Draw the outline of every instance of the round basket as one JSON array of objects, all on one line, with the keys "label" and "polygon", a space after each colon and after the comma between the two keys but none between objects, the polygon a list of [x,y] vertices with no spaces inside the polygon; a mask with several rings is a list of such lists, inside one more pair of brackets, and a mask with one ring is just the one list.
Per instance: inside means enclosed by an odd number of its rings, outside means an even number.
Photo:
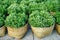
[{"label": "round basket", "polygon": [[35,27],[31,26],[32,30],[34,34],[35,35],[39,38],[42,38],[51,34],[53,30],[54,26],[54,25],[50,27],[39,28],[41,27]]},{"label": "round basket", "polygon": [[60,33],[60,25],[56,24],[56,30],[59,35]]},{"label": "round basket", "polygon": [[4,26],[0,28],[0,36],[4,36],[5,34],[5,27]]},{"label": "round basket", "polygon": [[7,27],[8,31],[8,35],[15,38],[22,38],[25,34],[27,31],[27,27],[28,29],[27,25],[27,23],[24,27],[16,28]]}]

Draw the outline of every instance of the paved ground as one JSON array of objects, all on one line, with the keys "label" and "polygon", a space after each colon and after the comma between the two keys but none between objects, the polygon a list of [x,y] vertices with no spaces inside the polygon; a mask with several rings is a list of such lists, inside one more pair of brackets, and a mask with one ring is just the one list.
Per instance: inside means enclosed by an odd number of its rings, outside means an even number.
[{"label": "paved ground", "polygon": [[55,30],[52,34],[42,39],[39,39],[35,36],[34,35],[34,40],[60,40],[60,34],[59,36]]},{"label": "paved ground", "polygon": [[33,35],[34,34],[30,31],[32,30],[29,30],[26,35],[25,35],[23,39],[18,39],[12,38],[7,35],[3,36],[5,37],[0,37],[0,40],[60,40],[60,35],[57,34],[55,30],[51,35],[50,35],[42,39],[40,39]]}]

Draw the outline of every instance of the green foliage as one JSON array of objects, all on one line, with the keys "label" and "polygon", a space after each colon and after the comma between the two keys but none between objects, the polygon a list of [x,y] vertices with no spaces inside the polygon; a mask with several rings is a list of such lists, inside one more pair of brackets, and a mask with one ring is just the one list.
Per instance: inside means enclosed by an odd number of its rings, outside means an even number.
[{"label": "green foliage", "polygon": [[41,2],[45,1],[43,0],[32,0],[38,3]]},{"label": "green foliage", "polygon": [[17,28],[21,27],[25,25],[27,21],[27,15],[25,15],[26,10],[27,6],[24,4],[20,4],[14,3],[10,5],[7,10],[8,10],[9,17],[8,15],[5,22],[6,27],[7,26],[8,27]]},{"label": "green foliage", "polygon": [[4,24],[4,18],[2,17],[0,17],[0,26],[1,28]]},{"label": "green foliage", "polygon": [[32,3],[29,3],[29,11],[39,10],[40,6],[39,8],[38,3],[34,2],[30,2]]},{"label": "green foliage", "polygon": [[60,25],[60,12],[57,11],[54,16],[56,19],[56,23]]},{"label": "green foliage", "polygon": [[60,0],[55,0],[55,4],[54,4],[56,12],[57,11],[59,11],[60,9]]},{"label": "green foliage", "polygon": [[47,8],[45,4],[43,3],[45,2],[40,3],[32,2],[29,4],[29,9],[30,13],[35,10],[39,10],[39,11],[43,10],[47,10]]},{"label": "green foliage", "polygon": [[4,10],[5,12],[5,7],[4,6],[0,4],[0,27],[4,26],[5,23],[4,22],[5,15]]},{"label": "green foliage", "polygon": [[45,4],[48,9],[48,11],[55,11],[59,9],[59,4],[60,6],[59,1],[60,0],[47,0],[45,3]]},{"label": "green foliage", "polygon": [[5,6],[6,9],[11,3],[14,3],[13,0],[12,1],[10,0],[0,0],[0,4]]},{"label": "green foliage", "polygon": [[22,7],[23,8],[27,9],[26,10],[26,14],[29,15],[29,3],[34,1],[32,0],[22,0],[20,4]]},{"label": "green foliage", "polygon": [[21,3],[20,6],[20,8],[24,10],[24,11],[28,10],[28,6],[24,4]]},{"label": "green foliage", "polygon": [[27,20],[27,15],[26,17],[25,13],[19,13],[15,14],[17,13],[13,13],[8,16],[7,17],[5,23],[6,26],[8,27],[17,28],[21,27],[25,25]]},{"label": "green foliage", "polygon": [[4,7],[3,5],[0,5],[0,13],[4,13],[5,8]]},{"label": "green foliage", "polygon": [[23,4],[28,5],[29,4],[29,0],[22,0],[20,4]]},{"label": "green foliage", "polygon": [[4,14],[5,8],[3,5],[0,5],[0,17],[4,17],[3,18],[5,17],[5,12]]},{"label": "green foliage", "polygon": [[26,13],[27,15],[29,11],[29,7],[28,6],[24,4],[20,4],[20,8],[23,9],[21,11]]},{"label": "green foliage", "polygon": [[19,4],[15,3],[13,4],[12,4],[8,7],[7,11],[8,9],[8,14],[15,13],[26,12],[27,8],[26,10],[27,6],[23,4]]},{"label": "green foliage", "polygon": [[[25,7],[27,9],[27,14],[30,14],[30,13],[35,10],[46,10],[48,8],[45,6],[44,2],[41,1],[44,1],[44,0],[22,0],[20,4],[25,4]],[[41,3],[40,3],[41,2]]]},{"label": "green foliage", "polygon": [[[16,3],[17,0],[0,0],[0,5],[2,5],[4,9],[3,13],[4,12],[6,15],[7,13],[7,9],[12,3]],[[1,8],[0,7],[0,9],[1,9]],[[2,10],[3,10],[3,9],[2,8]],[[1,10],[1,12],[2,12],[2,11]]]},{"label": "green foliage", "polygon": [[22,0],[23,3],[25,3],[29,4],[31,2],[35,2],[39,3],[45,1],[43,0]]},{"label": "green foliage", "polygon": [[10,3],[8,4],[18,3],[18,4],[22,1],[20,0],[6,0]]},{"label": "green foliage", "polygon": [[7,11],[8,9],[8,14],[15,13],[19,13],[20,11],[20,9],[19,4],[15,3],[13,4],[12,4],[8,7]]},{"label": "green foliage", "polygon": [[6,18],[5,15],[6,14],[0,13],[0,17],[4,18],[5,19]]},{"label": "green foliage", "polygon": [[46,11],[34,11],[30,14],[29,19],[29,21],[30,25],[31,25],[35,27],[49,27],[53,25],[55,21],[56,20],[52,17],[54,16],[52,16]]},{"label": "green foliage", "polygon": [[16,3],[20,3],[22,1],[20,0],[0,0],[0,5],[3,5],[5,8],[5,12],[6,10],[11,4]]}]

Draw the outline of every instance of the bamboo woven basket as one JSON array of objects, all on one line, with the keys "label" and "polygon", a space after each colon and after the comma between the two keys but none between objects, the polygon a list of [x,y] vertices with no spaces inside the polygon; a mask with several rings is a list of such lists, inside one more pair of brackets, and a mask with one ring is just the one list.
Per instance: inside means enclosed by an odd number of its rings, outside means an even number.
[{"label": "bamboo woven basket", "polygon": [[36,27],[31,26],[32,30],[35,36],[36,35],[38,38],[42,38],[51,34],[54,28],[54,24],[53,26],[49,27],[42,28]]},{"label": "bamboo woven basket", "polygon": [[60,25],[56,24],[56,30],[59,35],[60,33]]},{"label": "bamboo woven basket", "polygon": [[4,36],[5,34],[5,27],[4,26],[0,28],[0,36]]},{"label": "bamboo woven basket", "polygon": [[25,34],[27,31],[27,27],[28,29],[27,23],[24,27],[16,28],[7,27],[8,31],[8,35],[15,38],[22,38]]}]

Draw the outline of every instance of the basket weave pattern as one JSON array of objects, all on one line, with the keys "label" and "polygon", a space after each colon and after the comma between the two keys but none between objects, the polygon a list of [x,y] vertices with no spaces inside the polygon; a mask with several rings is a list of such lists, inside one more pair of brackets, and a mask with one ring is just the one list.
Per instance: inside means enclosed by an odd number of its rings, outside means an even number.
[{"label": "basket weave pattern", "polygon": [[41,28],[33,27],[31,26],[33,32],[38,38],[42,38],[46,36],[47,36],[52,33],[54,26],[53,26],[46,28]]},{"label": "basket weave pattern", "polygon": [[13,28],[7,27],[8,31],[8,35],[12,37],[18,38],[22,38],[27,31],[27,27],[28,29],[27,24],[23,27],[17,28]]},{"label": "basket weave pattern", "polygon": [[56,29],[58,33],[59,35],[60,33],[60,25],[56,24]]},{"label": "basket weave pattern", "polygon": [[4,26],[0,28],[0,36],[4,36],[5,34],[5,27]]}]

